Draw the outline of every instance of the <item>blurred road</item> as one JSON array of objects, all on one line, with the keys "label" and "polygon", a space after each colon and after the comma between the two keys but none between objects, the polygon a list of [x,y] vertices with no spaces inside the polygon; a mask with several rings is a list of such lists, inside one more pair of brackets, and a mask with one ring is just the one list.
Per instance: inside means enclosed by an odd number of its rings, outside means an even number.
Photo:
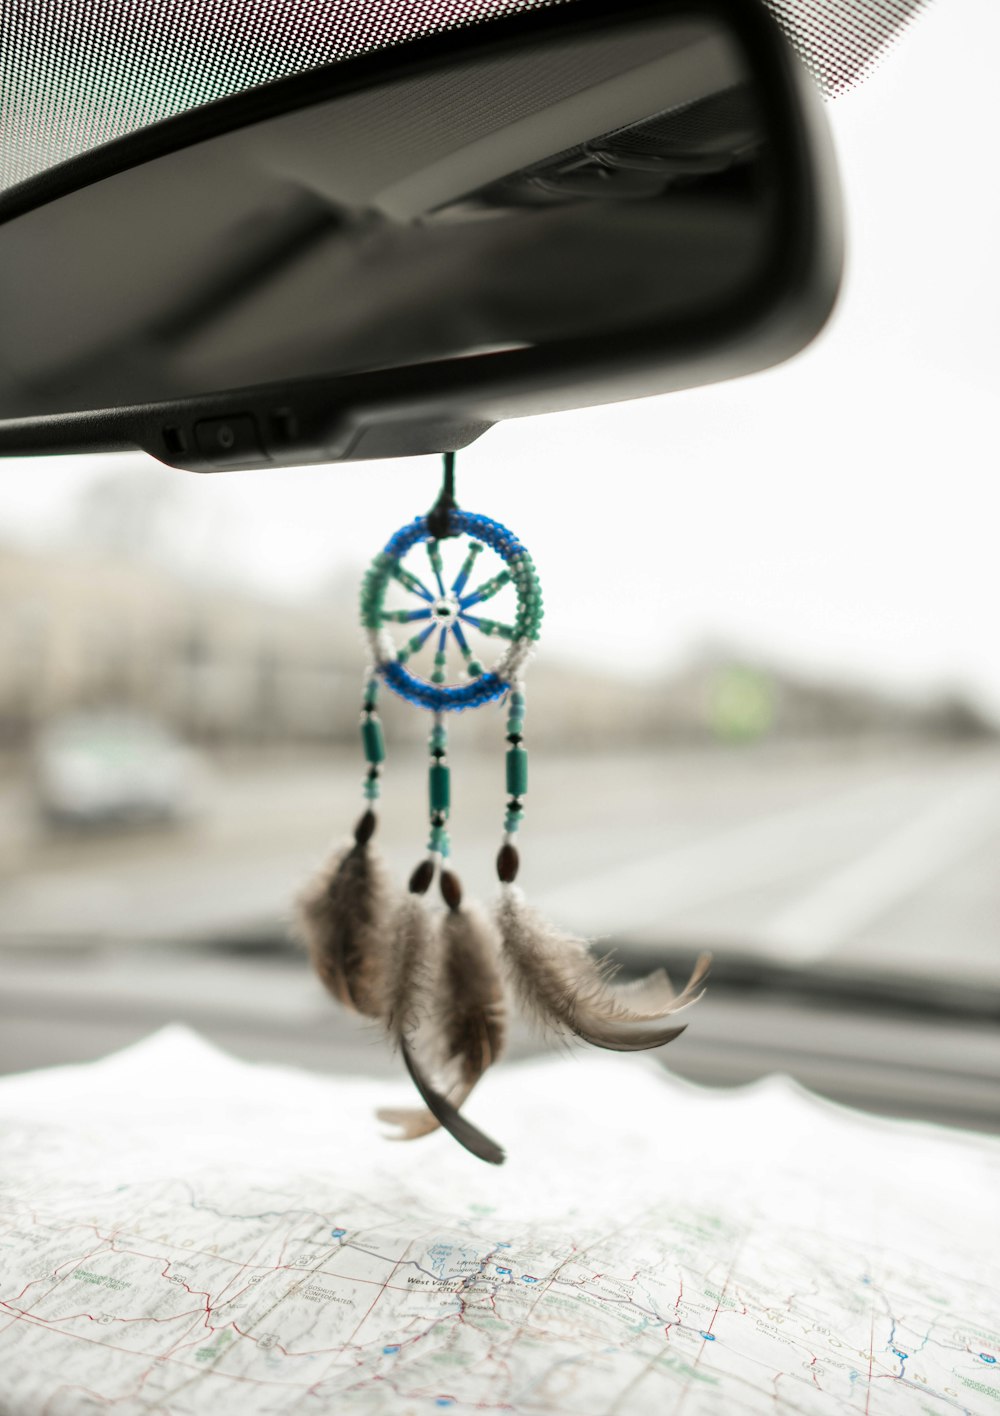
[{"label": "blurred road", "polygon": [[[523,839],[522,883],[532,899],[562,923],[586,933],[652,949],[665,943],[759,953],[794,964],[829,963],[1000,984],[1000,752],[993,748],[940,749],[842,744],[684,750],[653,757],[553,757],[535,753]],[[257,937],[280,927],[297,886],[328,843],[340,839],[359,812],[359,757],[348,754],[218,769],[205,817],[180,829],[78,838],[47,835],[37,823],[25,786],[0,782],[0,944],[118,941]],[[458,733],[453,764],[455,864],[468,887],[489,897],[503,811],[502,761],[476,754],[464,757]],[[422,856],[425,840],[425,763],[419,756],[390,764],[384,779],[381,843],[401,876]]]}]

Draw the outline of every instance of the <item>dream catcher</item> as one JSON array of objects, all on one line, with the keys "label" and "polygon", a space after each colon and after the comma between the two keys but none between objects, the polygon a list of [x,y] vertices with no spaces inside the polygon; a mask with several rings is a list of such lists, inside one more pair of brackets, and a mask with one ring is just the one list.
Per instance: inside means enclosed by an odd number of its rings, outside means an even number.
[{"label": "dream catcher", "polygon": [[[367,805],[355,828],[353,844],[340,851],[308,886],[299,902],[299,925],[320,977],[330,992],[346,1007],[380,1022],[399,1051],[425,1106],[380,1111],[380,1119],[395,1126],[397,1139],[414,1139],[443,1127],[480,1159],[501,1164],[505,1152],[462,1114],[461,1106],[504,1047],[509,991],[535,1023],[602,1048],[626,1052],[662,1047],[685,1029],[668,1019],[700,997],[710,958],[702,956],[684,990],[676,994],[662,969],[639,981],[619,985],[605,962],[595,959],[586,942],[559,932],[528,905],[516,884],[520,863],[518,845],[528,786],[525,673],[542,625],[543,601],[535,564],[519,539],[498,522],[458,508],[454,496],[454,454],[446,454],[443,489],[433,509],[398,530],[375,558],[363,581],[360,610],[371,654],[362,697],[361,736],[367,768],[363,791]],[[491,915],[466,898],[451,859],[451,771],[448,759],[449,715],[499,701],[505,705],[505,805],[496,867],[500,896]],[[396,889],[373,843],[386,749],[377,703],[383,686],[429,714],[428,842],[404,892]],[[501,621],[487,614],[495,597],[515,600],[513,615]],[[444,542],[459,546],[457,575],[445,574]],[[429,904],[436,883],[444,907]]]}]

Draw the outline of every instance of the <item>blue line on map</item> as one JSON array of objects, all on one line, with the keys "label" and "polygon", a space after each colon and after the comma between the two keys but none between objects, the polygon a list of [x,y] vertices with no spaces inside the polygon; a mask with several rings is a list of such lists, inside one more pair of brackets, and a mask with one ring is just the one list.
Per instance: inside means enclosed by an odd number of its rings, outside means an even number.
[{"label": "blue line on map", "polygon": [[715,1335],[707,1332],[701,1332],[700,1335],[705,1341],[709,1341],[714,1342],[716,1339]]},{"label": "blue line on map", "polygon": [[521,1277],[522,1281],[529,1284],[533,1284],[539,1281],[537,1277],[526,1274],[522,1274]]},{"label": "blue line on map", "polygon": [[343,1228],[333,1228],[331,1231],[331,1236],[335,1238],[342,1238],[348,1232]]},{"label": "blue line on map", "polygon": [[996,1364],[997,1360],[996,1356],[986,1353],[980,1353],[979,1355],[982,1361],[988,1364]]},{"label": "blue line on map", "polygon": [[382,1348],[383,1353],[389,1355],[398,1353],[400,1350],[400,1345],[397,1344],[393,1345],[387,1345]]},{"label": "blue line on map", "polygon": [[504,1267],[497,1265],[496,1268],[498,1273],[506,1276],[510,1276],[512,1272],[511,1268]]},{"label": "blue line on map", "polygon": [[453,1398],[449,1397],[438,1397],[435,1402],[435,1405],[439,1407],[449,1407],[455,1404]]}]

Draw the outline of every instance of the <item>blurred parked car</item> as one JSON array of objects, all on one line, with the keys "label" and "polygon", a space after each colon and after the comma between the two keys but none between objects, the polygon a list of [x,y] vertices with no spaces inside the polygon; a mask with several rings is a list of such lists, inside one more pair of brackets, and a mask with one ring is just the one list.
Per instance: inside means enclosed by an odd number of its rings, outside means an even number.
[{"label": "blurred parked car", "polygon": [[36,739],[32,776],[39,808],[47,822],[58,827],[99,828],[142,823],[178,823],[198,813],[204,803],[205,765],[199,754],[179,740],[169,729],[152,719],[122,710],[69,714],[52,720]]}]

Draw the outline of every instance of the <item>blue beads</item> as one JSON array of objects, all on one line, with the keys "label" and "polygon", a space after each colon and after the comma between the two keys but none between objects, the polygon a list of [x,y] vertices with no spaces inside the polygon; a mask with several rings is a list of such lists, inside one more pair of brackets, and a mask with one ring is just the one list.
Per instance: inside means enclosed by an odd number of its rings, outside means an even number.
[{"label": "blue beads", "polygon": [[435,686],[413,676],[396,660],[384,666],[382,673],[386,684],[396,693],[413,704],[437,711],[459,711],[480,706],[501,697],[508,685],[493,672],[485,673],[471,683],[453,687]]},{"label": "blue beads", "polygon": [[[469,661],[469,673],[475,675],[473,682],[451,687],[417,678],[404,667],[405,659],[402,651],[398,659],[381,668],[382,678],[393,691],[411,703],[436,711],[459,711],[480,706],[501,697],[507,690],[508,684],[493,672],[484,672],[476,660]],[[466,534],[490,547],[508,564],[527,554],[526,549],[506,527],[491,518],[454,508],[450,511],[448,527],[451,534]],[[386,544],[382,554],[398,563],[415,544],[433,539],[427,525],[427,516],[419,516],[397,531]],[[444,678],[441,666],[437,665],[431,678]],[[415,652],[417,645],[411,639],[409,647]]]},{"label": "blue beads", "polygon": [[[449,531],[453,534],[467,534],[481,540],[508,562],[518,556],[527,554],[525,548],[511,532],[500,523],[487,517],[455,508],[450,512]],[[399,560],[418,542],[431,539],[425,516],[421,516],[409,523],[394,534],[383,549],[385,554]]]}]

